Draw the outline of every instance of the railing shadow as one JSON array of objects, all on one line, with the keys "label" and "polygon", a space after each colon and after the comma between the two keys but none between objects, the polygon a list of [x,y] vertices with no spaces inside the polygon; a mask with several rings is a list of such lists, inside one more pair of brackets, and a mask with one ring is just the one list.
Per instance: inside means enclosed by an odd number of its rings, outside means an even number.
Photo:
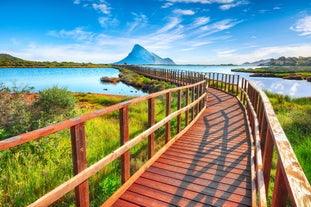
[{"label": "railing shadow", "polygon": [[[250,153],[249,132],[247,128],[247,122],[242,109],[239,104],[227,101],[227,96],[215,96],[209,92],[209,107],[222,107],[217,111],[209,113],[204,116],[202,121],[205,127],[205,131],[201,133],[201,140],[197,147],[192,161],[188,166],[187,171],[170,203],[175,205],[179,203],[180,199],[187,190],[192,190],[190,185],[192,185],[196,179],[201,179],[202,174],[213,172],[214,176],[211,176],[208,184],[190,200],[192,200],[187,206],[193,206],[195,203],[214,206],[224,206],[230,197],[233,203],[245,205],[251,205],[251,191],[250,184],[251,180],[250,163]],[[239,197],[235,191],[242,183],[246,183],[246,188],[244,192],[239,191]],[[206,157],[214,157],[211,162],[206,162],[202,165]],[[226,179],[232,182],[228,185],[221,182]],[[240,173],[234,172],[234,169],[239,169]]]}]

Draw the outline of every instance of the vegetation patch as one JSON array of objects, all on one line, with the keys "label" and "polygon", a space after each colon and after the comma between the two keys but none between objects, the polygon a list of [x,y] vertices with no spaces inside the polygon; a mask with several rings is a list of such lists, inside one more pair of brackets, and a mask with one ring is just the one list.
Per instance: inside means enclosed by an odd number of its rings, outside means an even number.
[{"label": "vegetation patch", "polygon": [[311,151],[310,147],[311,141],[311,97],[293,99],[288,96],[278,95],[280,94],[275,94],[265,91],[271,102],[275,112],[283,129],[286,134],[301,165],[304,171],[309,182],[311,182],[311,168],[310,164],[311,162]]},{"label": "vegetation patch", "polygon": [[66,62],[61,62],[51,61],[53,62],[46,61],[42,62],[38,61],[33,61],[25,60],[12,56],[8,54],[0,54],[0,68],[102,68],[111,67],[111,64],[102,64],[86,63]]},{"label": "vegetation patch", "polygon": [[[64,130],[7,150],[0,151],[0,186],[2,186],[0,192],[0,206],[26,206],[69,179],[73,176],[71,152],[71,142],[69,130]],[[45,111],[54,112],[55,115],[60,109],[54,106],[46,107],[49,102],[54,104],[59,103],[67,109],[60,115],[63,117],[51,117],[47,123],[53,123],[73,117],[77,117],[111,105],[125,101],[133,97],[128,97],[87,93],[68,93],[62,90],[51,89],[47,92],[34,94],[25,89],[14,89],[18,96],[10,89],[2,85],[2,94],[7,89],[7,96],[5,100],[10,99],[7,103],[18,111],[18,105],[25,105],[26,109],[21,108],[19,112],[23,111],[27,112],[30,107],[36,105],[43,116]],[[119,114],[118,110],[106,115],[90,120],[85,123],[87,164],[90,166],[118,148],[120,143]],[[120,161],[116,160],[89,179],[90,203],[91,206],[100,206],[121,184],[120,169]],[[129,131],[131,140],[148,127],[148,101],[143,102],[129,106],[129,122],[130,126]],[[147,159],[147,139],[131,149],[131,173],[133,173],[143,165]],[[165,116],[165,96],[161,96],[155,99],[155,121],[157,122]],[[1,126],[0,133],[3,139],[34,129],[32,127],[27,129],[21,128],[17,131],[11,131],[12,128],[5,126]],[[53,206],[74,206],[75,201],[74,196],[74,192],[72,191],[56,202]],[[164,143],[164,129],[163,127],[156,132],[155,147],[156,151],[162,147]],[[22,121],[20,125],[16,119],[14,124],[20,126],[30,126],[33,121],[38,122],[31,117],[26,119],[23,115],[19,120]],[[65,107],[71,105],[72,96],[76,100],[74,109]],[[177,106],[177,102],[172,100],[172,112]],[[172,128],[176,128],[176,120],[173,120],[171,124]],[[63,98],[70,97],[68,102],[63,102]],[[39,101],[42,94],[44,94],[45,99]],[[175,101],[177,94],[172,94]],[[46,120],[42,118],[42,125]],[[172,136],[174,136],[174,130],[172,130]],[[16,118],[18,113],[14,113]],[[24,115],[28,117],[28,112]],[[13,101],[14,97],[18,99]],[[28,100],[30,96],[32,100]]]},{"label": "vegetation patch", "polygon": [[120,75],[119,73],[120,80],[124,83],[144,92],[151,93],[163,90],[174,87],[176,86],[167,82],[153,79],[148,78],[142,75],[140,75],[132,71],[122,67],[121,65],[120,67],[116,68],[120,70]]},{"label": "vegetation patch", "polygon": [[231,71],[236,72],[253,73],[249,76],[254,77],[272,77],[288,79],[295,80],[306,80],[310,82],[311,82],[311,66],[269,66],[267,67],[251,69],[240,68],[238,69],[232,69]]}]

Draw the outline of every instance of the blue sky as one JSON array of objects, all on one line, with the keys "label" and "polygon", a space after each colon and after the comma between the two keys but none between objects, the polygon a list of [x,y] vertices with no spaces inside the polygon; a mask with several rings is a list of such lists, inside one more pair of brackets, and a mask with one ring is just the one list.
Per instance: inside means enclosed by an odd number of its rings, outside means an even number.
[{"label": "blue sky", "polygon": [[230,63],[239,64],[244,62],[283,56],[311,56],[311,0],[305,0],[26,0],[0,0],[0,53],[7,53],[27,60],[48,61],[66,61],[104,63],[115,62],[125,57],[130,51],[134,44],[139,44],[162,57],[170,57],[178,64],[209,64]]}]

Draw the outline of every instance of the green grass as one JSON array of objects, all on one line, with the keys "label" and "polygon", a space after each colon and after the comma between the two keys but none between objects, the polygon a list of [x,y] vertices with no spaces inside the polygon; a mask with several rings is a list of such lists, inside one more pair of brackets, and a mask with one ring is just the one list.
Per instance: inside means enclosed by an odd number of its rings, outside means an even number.
[{"label": "green grass", "polygon": [[[310,184],[311,181],[311,165],[310,167],[311,159],[311,119],[311,97],[307,98],[303,98],[293,99],[288,96],[285,96],[277,94],[273,94],[266,91],[267,96],[268,96],[276,114],[283,129],[292,147],[303,170]],[[274,185],[273,181],[274,181],[276,165],[277,165],[277,156],[275,152],[274,154],[271,175],[271,179],[269,189],[269,201],[271,201],[272,197],[271,193]]]},{"label": "green grass", "polygon": [[306,77],[311,77],[311,66],[269,66],[267,67],[251,69],[246,69],[242,68],[236,69],[232,69],[232,71],[239,72],[244,72],[258,74],[262,75],[264,77],[277,77],[282,78],[287,77],[291,75],[299,75],[304,79],[308,78]]},{"label": "green grass", "polygon": [[[0,206],[25,206],[33,202],[62,183],[71,178],[73,173],[72,166],[70,133],[68,129],[14,148],[0,152]],[[87,150],[86,150],[88,166],[98,161],[116,149],[120,146],[119,117],[119,112],[116,111],[104,116],[87,121],[85,125]],[[116,160],[100,171],[89,179],[89,186],[91,206],[98,206],[104,202],[121,185],[120,168],[120,161]],[[74,95],[78,101],[75,111],[75,116],[79,116],[95,110],[101,108],[130,99],[130,97],[106,96],[95,94],[88,94],[78,93]],[[132,139],[148,127],[148,101],[129,106],[129,119],[130,139]],[[146,139],[131,149],[131,175],[147,161],[147,139]],[[155,99],[155,122],[157,122],[165,117],[165,95]],[[55,203],[53,206],[74,206],[74,192],[72,191]],[[161,127],[156,133],[155,146],[156,151],[160,149],[165,143],[165,127]],[[173,93],[171,111],[176,111],[177,107],[177,93]],[[171,121],[171,138],[176,134],[175,130],[177,123],[176,119]],[[186,116],[183,115],[183,123]]]}]

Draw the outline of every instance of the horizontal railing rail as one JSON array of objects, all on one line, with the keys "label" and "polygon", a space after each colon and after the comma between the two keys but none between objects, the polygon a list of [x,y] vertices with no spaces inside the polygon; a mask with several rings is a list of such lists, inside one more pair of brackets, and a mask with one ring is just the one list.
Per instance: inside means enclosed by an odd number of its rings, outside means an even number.
[{"label": "horizontal railing rail", "polygon": [[[129,150],[144,139],[148,138],[148,155],[149,161],[145,164],[148,165],[153,161],[171,144],[192,125],[205,108],[206,85],[206,81],[204,80],[190,85],[169,89],[137,98],[101,109],[85,115],[43,128],[0,141],[0,150],[5,150],[43,137],[65,129],[70,129],[72,148],[72,154],[74,173],[74,177],[65,182],[30,205],[31,206],[47,206],[53,203],[62,197],[70,191],[75,189],[76,203],[77,206],[89,206],[89,194],[88,179],[100,170],[116,159],[121,158],[121,174],[123,186],[128,186],[124,184],[133,182],[137,177],[147,167],[143,167],[132,176],[130,174],[130,154]],[[117,149],[94,164],[88,167],[86,161],[86,141],[85,123],[90,120],[115,111],[119,111],[120,142],[121,146]],[[132,139],[129,138],[129,106],[148,100],[148,118],[149,128]],[[155,123],[155,99],[161,96],[165,96],[166,102],[166,117]],[[155,154],[154,143],[155,135],[155,131],[165,125],[165,141],[167,144]],[[171,121],[174,117],[177,121],[177,133],[174,138],[171,138]],[[172,93],[177,93],[177,110],[171,114]],[[185,114],[185,128],[182,130],[182,114]],[[106,202],[112,202],[113,197]],[[184,93],[186,97],[182,99]],[[126,189],[126,187],[122,187],[121,189]]]}]

